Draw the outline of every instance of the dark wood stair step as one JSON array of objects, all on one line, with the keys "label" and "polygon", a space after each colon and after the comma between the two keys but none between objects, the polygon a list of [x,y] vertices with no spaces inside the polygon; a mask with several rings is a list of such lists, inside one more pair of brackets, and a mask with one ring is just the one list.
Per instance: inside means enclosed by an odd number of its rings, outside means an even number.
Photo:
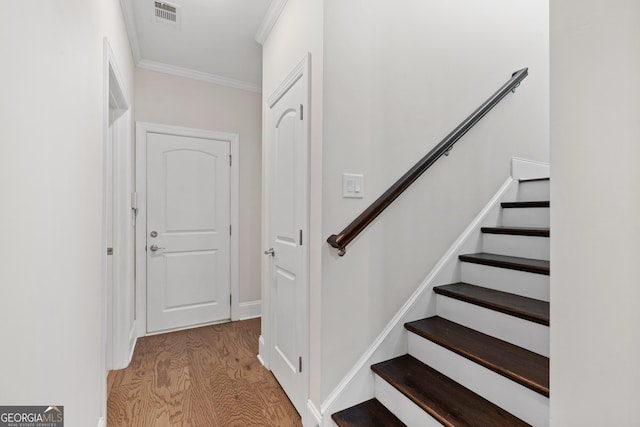
[{"label": "dark wood stair step", "polygon": [[524,227],[482,227],[481,229],[482,233],[489,234],[512,235],[526,236],[541,237],[550,237],[550,228]]},{"label": "dark wood stair step", "polygon": [[491,289],[461,282],[452,284],[434,287],[434,291],[438,294],[497,311],[543,325],[549,326],[549,302],[539,300],[514,294]]},{"label": "dark wood stair step", "polygon": [[406,427],[406,425],[402,422],[392,413],[376,399],[372,399],[333,414],[331,417],[338,427]]},{"label": "dark wood stair step", "polygon": [[474,427],[481,426],[504,427],[529,426],[521,420],[416,359],[408,354],[372,366],[372,370],[383,379],[393,386],[408,398],[445,426],[456,427]]},{"label": "dark wood stair step", "polygon": [[501,205],[502,208],[550,208],[550,201],[521,201],[519,202],[502,202]]},{"label": "dark wood stair step", "polygon": [[476,253],[474,254],[470,254],[460,255],[459,258],[461,261],[485,265],[522,271],[540,274],[549,275],[549,261],[536,259],[510,256],[487,253]]},{"label": "dark wood stair step", "polygon": [[522,348],[442,318],[435,316],[405,324],[406,329],[424,338],[429,340],[524,386],[545,396],[549,397],[549,359],[543,356]]},{"label": "dark wood stair step", "polygon": [[548,177],[546,178],[539,178],[521,179],[519,181],[520,183],[527,182],[545,181],[550,181],[550,178]]}]

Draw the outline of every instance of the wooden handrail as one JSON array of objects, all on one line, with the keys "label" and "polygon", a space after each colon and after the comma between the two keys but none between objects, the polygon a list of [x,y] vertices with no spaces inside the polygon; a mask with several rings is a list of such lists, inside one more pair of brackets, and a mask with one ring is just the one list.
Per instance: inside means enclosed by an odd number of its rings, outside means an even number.
[{"label": "wooden handrail", "polygon": [[496,105],[510,92],[515,92],[515,89],[528,74],[528,68],[524,68],[512,74],[509,80],[440,142],[355,219],[340,233],[331,235],[327,240],[330,245],[338,250],[341,257],[346,253],[346,246],[354,239],[401,194],[414,182],[433,164],[443,155],[447,155],[457,141],[464,135]]}]

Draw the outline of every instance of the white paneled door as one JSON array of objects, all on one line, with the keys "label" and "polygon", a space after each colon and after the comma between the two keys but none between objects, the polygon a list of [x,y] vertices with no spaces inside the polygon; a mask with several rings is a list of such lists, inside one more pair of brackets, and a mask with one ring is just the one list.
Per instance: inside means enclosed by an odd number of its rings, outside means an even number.
[{"label": "white paneled door", "polygon": [[147,228],[146,232],[147,258],[147,332],[153,332],[184,328],[230,318],[230,149],[228,141],[155,133],[149,133],[147,139]]},{"label": "white paneled door", "polygon": [[306,353],[308,328],[307,318],[308,258],[307,242],[308,204],[308,115],[304,110],[308,99],[307,62],[299,69],[300,75],[294,74],[275,97],[270,98],[268,115],[266,148],[267,152],[267,246],[265,253],[268,258],[268,281],[270,312],[270,368],[300,414],[304,410],[307,394],[304,371],[307,367]]}]

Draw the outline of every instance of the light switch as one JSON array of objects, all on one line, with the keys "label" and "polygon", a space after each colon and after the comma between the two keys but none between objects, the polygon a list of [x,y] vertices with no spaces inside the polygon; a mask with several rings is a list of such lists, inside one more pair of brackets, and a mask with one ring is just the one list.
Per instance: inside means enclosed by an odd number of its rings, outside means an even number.
[{"label": "light switch", "polygon": [[364,198],[364,176],[360,174],[343,173],[343,198]]}]

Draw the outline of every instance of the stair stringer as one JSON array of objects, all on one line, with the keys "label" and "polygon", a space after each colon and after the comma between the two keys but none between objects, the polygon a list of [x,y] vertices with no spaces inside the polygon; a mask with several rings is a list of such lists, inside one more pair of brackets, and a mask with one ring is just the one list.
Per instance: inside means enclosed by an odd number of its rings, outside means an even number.
[{"label": "stair stringer", "polygon": [[459,281],[461,277],[460,265],[457,255],[479,251],[482,246],[482,238],[481,227],[494,227],[499,225],[501,220],[501,202],[516,200],[518,192],[518,180],[509,176],[495,194],[433,268],[426,278],[391,320],[371,345],[324,401],[320,408],[322,416],[320,427],[331,427],[335,425],[331,419],[331,414],[347,408],[374,397],[375,389],[374,375],[370,367],[374,364],[406,354],[408,350],[408,336],[404,327],[404,323],[436,315],[436,295],[433,291],[433,287],[447,283],[453,283]]}]

